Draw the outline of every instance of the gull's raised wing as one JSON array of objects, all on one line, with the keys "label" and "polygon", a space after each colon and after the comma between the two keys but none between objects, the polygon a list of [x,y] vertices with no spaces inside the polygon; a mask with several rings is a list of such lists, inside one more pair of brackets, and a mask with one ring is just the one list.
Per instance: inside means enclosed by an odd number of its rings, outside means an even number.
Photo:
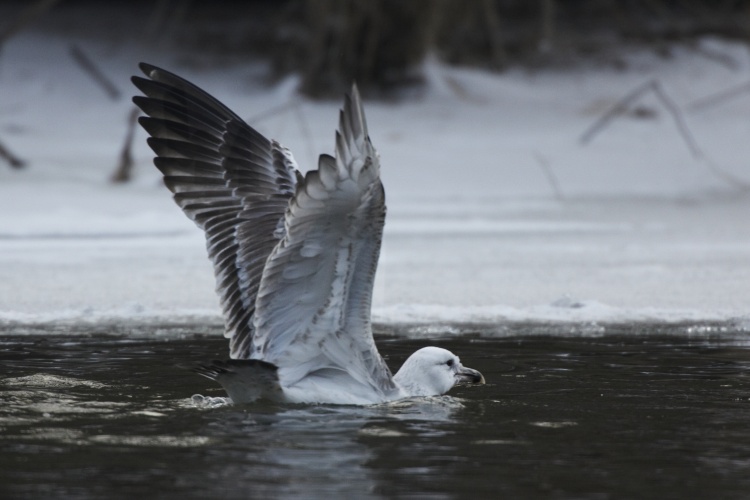
[{"label": "gull's raised wing", "polygon": [[336,158],[324,154],[320,158],[318,170],[309,172],[299,184],[285,214],[285,235],[268,259],[258,292],[254,322],[257,332],[251,357],[268,361],[279,367],[279,376],[283,385],[288,386],[316,372],[323,374],[348,373],[356,382],[383,394],[395,390],[390,372],[375,347],[370,322],[371,300],[385,217],[385,197],[379,174],[379,159],[369,139],[358,91],[355,86],[345,100],[336,137]]},{"label": "gull's raised wing", "polygon": [[247,358],[253,349],[253,319],[257,294],[266,260],[283,235],[283,218],[295,189],[298,173],[292,155],[276,141],[269,141],[216,99],[187,81],[169,72],[147,64],[141,64],[140,68],[149,79],[133,77],[132,82],[146,95],[134,97],[134,102],[147,115],[138,121],[150,135],[148,143],[157,156],[153,162],[164,175],[164,182],[173,193],[176,202],[190,219],[205,231],[209,256],[214,266],[217,288],[225,318],[225,334],[230,340],[230,354],[232,358]]}]

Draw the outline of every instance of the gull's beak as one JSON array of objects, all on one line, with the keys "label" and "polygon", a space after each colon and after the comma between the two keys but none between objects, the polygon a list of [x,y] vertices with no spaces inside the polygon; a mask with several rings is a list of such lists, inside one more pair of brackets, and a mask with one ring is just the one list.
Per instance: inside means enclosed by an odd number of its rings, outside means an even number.
[{"label": "gull's beak", "polygon": [[480,385],[485,384],[485,380],[483,376],[479,371],[466,367],[462,366],[456,374],[457,384],[478,384]]}]

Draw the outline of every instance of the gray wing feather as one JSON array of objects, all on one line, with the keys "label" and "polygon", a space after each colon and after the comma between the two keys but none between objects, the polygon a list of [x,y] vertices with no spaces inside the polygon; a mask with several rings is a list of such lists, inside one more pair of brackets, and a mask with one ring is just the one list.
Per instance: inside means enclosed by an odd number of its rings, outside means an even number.
[{"label": "gray wing feather", "polygon": [[282,385],[290,385],[314,371],[328,369],[345,370],[357,381],[383,394],[395,389],[390,372],[375,347],[370,320],[371,300],[385,217],[385,196],[379,176],[379,160],[367,134],[364,116],[358,92],[355,86],[342,111],[336,139],[336,158],[321,155],[318,170],[309,172],[298,186],[285,215],[285,234],[268,259],[258,292],[254,322],[257,332],[252,357],[278,365]]},{"label": "gray wing feather", "polygon": [[140,123],[151,136],[147,142],[157,155],[154,163],[164,175],[165,184],[174,194],[174,199],[190,219],[205,231],[209,257],[213,263],[217,285],[225,320],[225,335],[230,339],[230,354],[232,358],[247,358],[252,350],[254,331],[253,320],[256,297],[266,259],[284,234],[278,230],[295,189],[298,173],[292,155],[276,142],[268,140],[216,99],[176,75],[150,65],[141,64],[141,69],[150,79],[133,77],[132,82],[146,95],[134,97],[134,102],[149,116],[140,118]]}]

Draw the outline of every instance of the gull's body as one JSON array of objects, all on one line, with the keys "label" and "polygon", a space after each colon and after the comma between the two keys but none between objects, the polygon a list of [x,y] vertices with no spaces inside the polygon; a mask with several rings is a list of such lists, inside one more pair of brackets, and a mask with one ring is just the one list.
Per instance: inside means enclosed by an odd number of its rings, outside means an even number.
[{"label": "gull's body", "polygon": [[385,197],[379,174],[379,160],[368,135],[357,87],[346,98],[336,137],[336,157],[320,156],[318,169],[301,176],[290,152],[275,141],[269,141],[218,101],[185,80],[158,68],[144,64],[140,67],[151,80],[134,76],[133,83],[147,95],[133,100],[148,116],[139,120],[151,136],[149,144],[157,155],[155,162],[179,206],[206,234],[208,252],[214,266],[232,360],[202,367],[200,373],[219,382],[235,402],[248,402],[260,398],[301,403],[369,404],[411,397],[443,394],[459,382],[484,382],[478,371],[463,367],[456,356],[444,349],[429,346],[414,353],[393,377],[374,344],[370,315],[372,293],[385,217]]}]

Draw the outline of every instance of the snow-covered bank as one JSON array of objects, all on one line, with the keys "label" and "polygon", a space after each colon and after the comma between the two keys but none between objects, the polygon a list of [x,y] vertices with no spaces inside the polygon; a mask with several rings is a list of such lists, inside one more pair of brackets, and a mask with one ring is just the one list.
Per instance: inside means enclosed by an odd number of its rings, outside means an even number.
[{"label": "snow-covered bank", "polygon": [[[389,220],[376,286],[374,313],[377,322],[604,321],[642,321],[725,320],[748,315],[747,298],[750,294],[750,235],[744,218],[750,211],[750,199],[702,202],[687,206],[673,202],[640,200],[553,203],[512,209],[486,204],[484,213],[452,219],[445,215],[393,214]],[[38,233],[20,232],[0,239],[3,291],[1,318],[25,322],[59,318],[85,320],[119,318],[166,320],[181,317],[219,318],[211,268],[200,232],[177,216],[170,227],[164,227],[177,211],[170,203],[163,214],[153,211],[153,220],[140,214],[103,216],[97,212],[90,217],[90,227],[78,226],[85,214],[77,214],[69,233],[59,228],[69,226],[67,211],[49,216],[60,223],[57,230],[38,221]],[[132,188],[111,188],[110,204],[126,204]],[[162,188],[153,188],[155,197],[168,197]]]},{"label": "snow-covered bank", "polygon": [[[750,315],[750,196],[711,170],[715,166],[750,184],[750,93],[712,107],[691,111],[690,102],[749,80],[750,60],[744,47],[706,40],[706,45],[735,62],[728,66],[681,48],[670,61],[634,54],[628,72],[587,69],[573,73],[493,74],[428,65],[429,85],[421,95],[396,103],[366,102],[371,137],[380,152],[389,208],[383,251],[376,286],[374,317],[380,323],[425,323],[527,321],[591,322],[660,321],[725,321]],[[44,321],[101,321],[109,319],[219,321],[219,307],[201,233],[181,214],[160,182],[141,130],[136,139],[136,181],[117,187],[107,181],[118,157],[130,103],[110,100],[71,62],[66,39],[30,34],[11,39],[0,56],[0,140],[30,164],[19,172],[0,165],[0,321],[29,324]],[[250,65],[203,72],[181,67],[164,54],[150,54],[139,46],[95,48],[80,40],[127,96],[135,92],[127,80],[142,59],[167,66],[193,80],[248,119],[293,101],[297,103],[251,124],[293,149],[302,169],[313,167],[317,153],[331,152],[339,104],[298,101],[291,80],[269,89],[254,80],[258,67]],[[655,78],[680,108],[704,156],[694,158],[662,101],[648,93],[638,103],[647,111],[618,118],[586,147],[579,145],[580,135],[602,112],[635,87]]]}]

